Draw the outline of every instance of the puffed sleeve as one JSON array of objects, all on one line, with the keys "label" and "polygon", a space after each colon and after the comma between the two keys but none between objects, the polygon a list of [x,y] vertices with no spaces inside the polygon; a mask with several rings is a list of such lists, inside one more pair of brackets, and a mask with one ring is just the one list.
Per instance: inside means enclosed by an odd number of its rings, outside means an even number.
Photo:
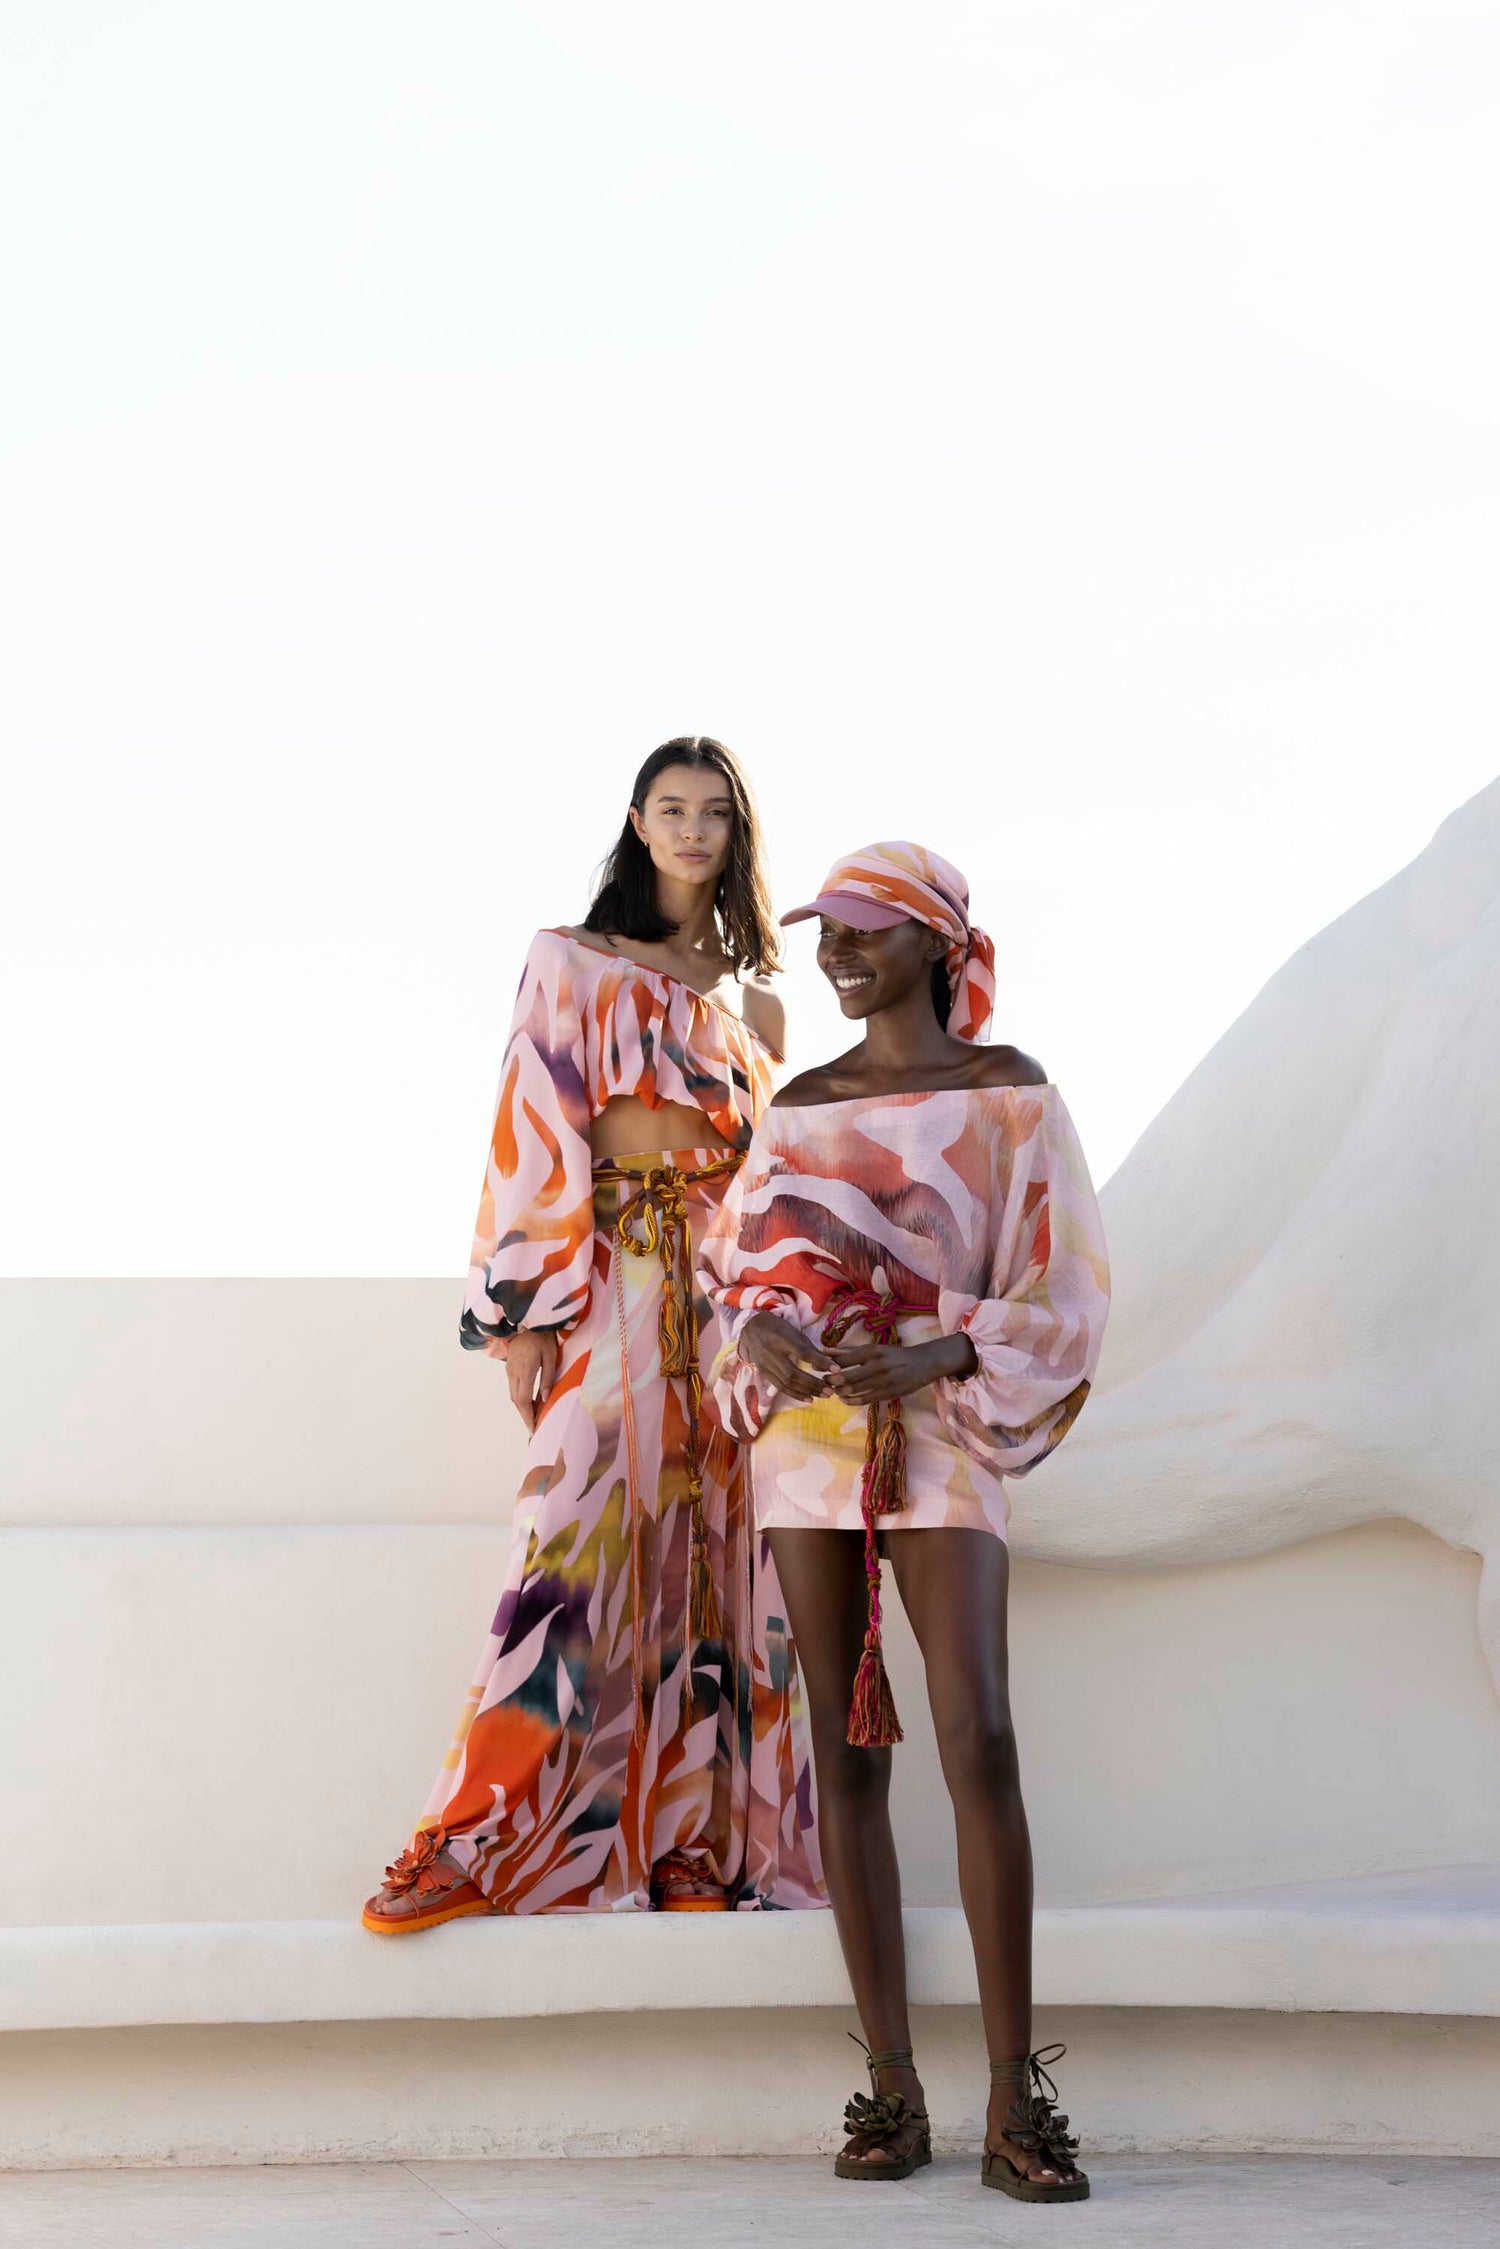
[{"label": "puffed sleeve", "polygon": [[563,938],[546,930],[536,937],[528,953],[504,1061],[461,1321],[462,1346],[504,1359],[509,1338],[522,1329],[568,1331],[585,1311],[591,1276],[593,1221],[589,1101],[583,1026],[573,987],[571,951]]},{"label": "puffed sleeve", "polygon": [[989,1291],[982,1298],[947,1288],[939,1292],[939,1317],[944,1333],[968,1335],[979,1362],[971,1377],[942,1379],[935,1387],[938,1415],[951,1440],[991,1469],[1011,1476],[1028,1472],[1059,1443],[1083,1407],[1098,1360],[1109,1300],[1107,1253],[1096,1198],[1072,1121],[1055,1089],[1040,1090],[1034,1117],[1017,1105],[1016,1128],[1003,1133],[996,1147],[994,1240]]},{"label": "puffed sleeve", "polygon": [[812,1318],[809,1300],[783,1276],[788,1245],[768,1222],[779,1171],[774,1107],[768,1108],[755,1130],[745,1160],[698,1246],[698,1280],[714,1307],[722,1330],[722,1342],[710,1372],[709,1383],[723,1426],[739,1442],[754,1440],[781,1395],[737,1350],[738,1337],[755,1313],[770,1311],[803,1327]]}]

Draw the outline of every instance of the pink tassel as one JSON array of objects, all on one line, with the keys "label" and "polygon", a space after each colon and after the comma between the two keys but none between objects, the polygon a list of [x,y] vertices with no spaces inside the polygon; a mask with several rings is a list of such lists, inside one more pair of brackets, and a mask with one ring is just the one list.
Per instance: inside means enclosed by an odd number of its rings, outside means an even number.
[{"label": "pink tassel", "polygon": [[[904,1434],[897,1405],[877,1448],[872,1425],[866,1469],[863,1512],[865,1524],[865,1567],[867,1582],[867,1634],[852,1693],[847,1739],[851,1746],[890,1747],[904,1739],[883,1659],[880,1593],[880,1562],[875,1529],[874,1488],[878,1479],[877,1450],[886,1451],[886,1437],[895,1437],[889,1449],[898,1471],[904,1467]],[[893,1504],[888,1494],[885,1511],[892,1512],[901,1505],[905,1494],[898,1486]]]},{"label": "pink tassel", "polygon": [[847,1740],[851,1746],[872,1747],[889,1747],[901,1742],[904,1737],[895,1706],[878,1639],[867,1639],[856,1676],[851,1706]]},{"label": "pink tassel", "polygon": [[[881,1641],[880,1564],[876,1532],[877,1518],[903,1512],[907,1502],[907,1437],[899,1399],[890,1399],[882,1416],[877,1404],[868,1408],[862,1489],[868,1610],[867,1634],[854,1685],[846,1739],[851,1746],[885,1748],[904,1740],[884,1662]],[[822,1332],[825,1343],[838,1343],[856,1319],[862,1320],[871,1336],[885,1343],[897,1340],[896,1322],[902,1313],[928,1310],[932,1307],[906,1303],[890,1294],[850,1287],[835,1295]]]}]

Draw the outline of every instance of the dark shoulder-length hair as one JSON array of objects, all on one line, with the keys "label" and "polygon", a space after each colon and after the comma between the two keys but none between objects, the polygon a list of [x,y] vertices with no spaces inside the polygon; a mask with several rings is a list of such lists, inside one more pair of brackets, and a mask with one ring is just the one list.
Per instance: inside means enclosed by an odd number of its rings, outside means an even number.
[{"label": "dark shoulder-length hair", "polygon": [[[733,805],[729,856],[716,888],[715,907],[723,946],[737,973],[745,967],[764,974],[781,966],[778,929],[771,908],[759,822],[747,782],[735,756],[724,744],[707,737],[680,737],[663,744],[648,757],[634,780],[629,804],[642,813],[653,784],[665,769],[682,766],[719,773]],[[678,926],[659,909],[655,869],[649,851],[627,817],[617,841],[600,872],[593,899],[582,926],[593,933],[617,935],[643,943],[658,943],[675,934]]]}]

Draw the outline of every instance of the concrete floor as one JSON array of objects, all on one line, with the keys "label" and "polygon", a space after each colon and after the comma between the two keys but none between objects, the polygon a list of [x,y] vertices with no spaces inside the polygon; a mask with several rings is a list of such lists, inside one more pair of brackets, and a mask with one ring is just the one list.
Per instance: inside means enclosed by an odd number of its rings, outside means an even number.
[{"label": "concrete floor", "polygon": [[1406,2158],[1237,2156],[1172,2159],[1114,2156],[1097,2160],[1092,2201],[1043,2213],[979,2188],[975,2160],[945,2156],[910,2183],[871,2188],[834,2181],[827,2159],[662,2159],[432,2163],[148,2171],[48,2172],[0,2175],[0,2245],[17,2249],[349,2249],[587,2249],[591,2237],[604,2249],[751,2249],[754,2244],[859,2244],[861,2249],[969,2249],[977,2242],[1086,2241],[1116,2249],[1190,2243],[1196,2249],[1280,2249],[1281,2244],[1339,2249],[1493,2249],[1500,2238],[1500,2162]]}]

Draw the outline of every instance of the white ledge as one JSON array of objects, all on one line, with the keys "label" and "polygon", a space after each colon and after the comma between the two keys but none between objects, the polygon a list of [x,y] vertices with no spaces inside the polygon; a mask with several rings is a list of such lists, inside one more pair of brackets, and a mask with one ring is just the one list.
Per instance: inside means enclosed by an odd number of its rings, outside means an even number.
[{"label": "white ledge", "polygon": [[[848,1987],[831,1918],[826,1912],[722,1916],[590,1915],[459,1922],[414,1938],[377,1937],[346,1921],[198,1923],[0,1929],[0,2031],[172,2024],[527,2017],[671,2009],[745,2009],[847,2005]],[[1036,1926],[1036,1990],[1039,2005],[1500,2016],[1500,1869],[1464,1869],[1201,1898],[1039,1910]],[[912,1996],[919,2004],[967,2004],[975,1999],[972,1958],[961,1912],[932,1906],[905,1913]]]}]

